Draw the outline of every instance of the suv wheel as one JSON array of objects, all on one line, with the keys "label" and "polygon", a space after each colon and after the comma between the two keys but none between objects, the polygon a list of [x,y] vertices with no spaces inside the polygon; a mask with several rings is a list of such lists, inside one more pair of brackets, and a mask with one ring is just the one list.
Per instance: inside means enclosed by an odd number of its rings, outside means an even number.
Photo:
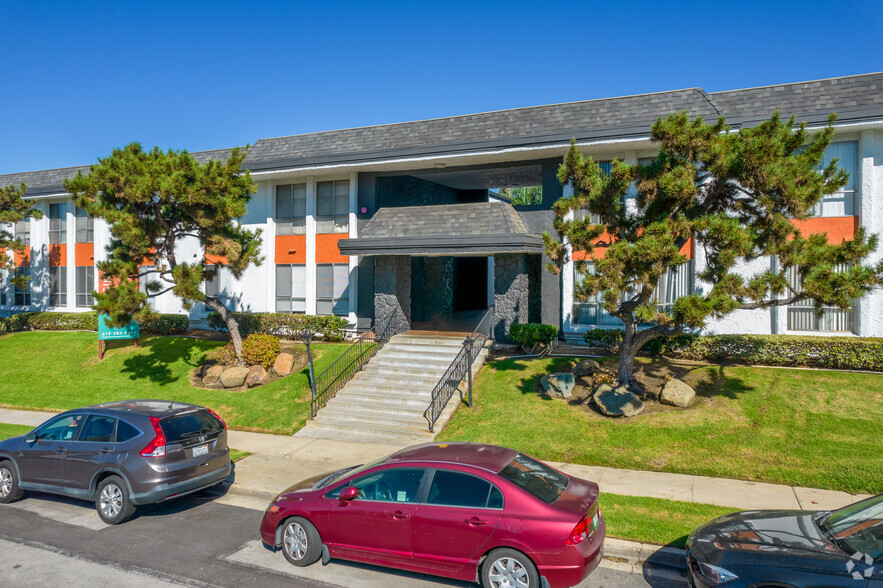
[{"label": "suv wheel", "polygon": [[119,476],[111,476],[99,482],[95,500],[96,509],[101,519],[106,523],[112,525],[121,523],[129,519],[133,514],[135,509],[126,493],[126,485]]},{"label": "suv wheel", "polygon": [[322,547],[321,539],[315,526],[307,520],[301,517],[294,517],[285,521],[282,542],[283,554],[288,561],[296,566],[303,567],[313,564],[321,557]]},{"label": "suv wheel", "polygon": [[21,497],[22,491],[19,486],[15,473],[15,469],[9,461],[4,461],[0,463],[0,503],[9,503],[14,501]]}]

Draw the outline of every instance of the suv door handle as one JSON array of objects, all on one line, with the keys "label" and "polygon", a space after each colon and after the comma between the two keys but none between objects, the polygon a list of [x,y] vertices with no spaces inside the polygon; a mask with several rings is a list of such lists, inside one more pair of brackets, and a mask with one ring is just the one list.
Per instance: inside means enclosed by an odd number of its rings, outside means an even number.
[{"label": "suv door handle", "polygon": [[390,516],[395,519],[410,519],[412,515],[405,514],[400,511],[393,512]]},{"label": "suv door handle", "polygon": [[62,447],[57,447],[55,450],[55,452],[60,453],[65,453],[66,451],[66,449]]},{"label": "suv door handle", "polygon": [[478,519],[477,517],[474,517],[469,519],[465,519],[464,522],[470,525],[485,525],[489,524],[489,522],[485,520]]},{"label": "suv door handle", "polygon": [[101,448],[99,451],[99,453],[104,454],[108,454],[113,452],[113,450],[105,447],[106,448]]}]

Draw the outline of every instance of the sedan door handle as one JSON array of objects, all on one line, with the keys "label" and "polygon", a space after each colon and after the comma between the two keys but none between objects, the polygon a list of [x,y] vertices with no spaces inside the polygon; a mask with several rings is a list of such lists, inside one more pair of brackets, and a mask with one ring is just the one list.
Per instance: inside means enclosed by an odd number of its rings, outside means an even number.
[{"label": "sedan door handle", "polygon": [[412,515],[405,514],[400,511],[393,512],[390,516],[395,519],[410,519]]},{"label": "sedan door handle", "polygon": [[59,447],[55,449],[55,452],[60,453],[65,453],[66,451],[66,449],[61,447]]},{"label": "sedan door handle", "polygon": [[474,517],[469,519],[465,519],[464,522],[471,525],[485,525],[489,524],[489,521],[483,520]]}]

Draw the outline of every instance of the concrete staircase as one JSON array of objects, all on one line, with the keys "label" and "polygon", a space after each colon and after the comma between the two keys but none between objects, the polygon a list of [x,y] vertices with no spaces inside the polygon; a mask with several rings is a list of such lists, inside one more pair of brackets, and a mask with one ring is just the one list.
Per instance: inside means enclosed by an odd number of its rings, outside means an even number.
[{"label": "concrete staircase", "polygon": [[[433,389],[462,348],[463,338],[443,336],[404,333],[391,338],[363,369],[338,392],[307,426],[296,433],[296,437],[393,444],[426,442],[434,439],[435,434],[429,432],[428,424],[423,415],[430,403]],[[459,394],[455,392],[434,428],[436,432],[440,431],[452,416],[460,402]],[[483,349],[472,365],[474,379],[485,361],[487,350]]]}]

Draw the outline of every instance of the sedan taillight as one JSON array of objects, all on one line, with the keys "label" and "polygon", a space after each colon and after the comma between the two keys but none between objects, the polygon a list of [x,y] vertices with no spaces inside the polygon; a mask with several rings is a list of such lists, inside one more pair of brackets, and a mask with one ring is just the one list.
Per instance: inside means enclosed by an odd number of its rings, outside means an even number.
[{"label": "sedan taillight", "polygon": [[569,545],[576,545],[584,541],[589,537],[592,524],[590,518],[587,514],[579,521],[572,531],[566,542]]}]

